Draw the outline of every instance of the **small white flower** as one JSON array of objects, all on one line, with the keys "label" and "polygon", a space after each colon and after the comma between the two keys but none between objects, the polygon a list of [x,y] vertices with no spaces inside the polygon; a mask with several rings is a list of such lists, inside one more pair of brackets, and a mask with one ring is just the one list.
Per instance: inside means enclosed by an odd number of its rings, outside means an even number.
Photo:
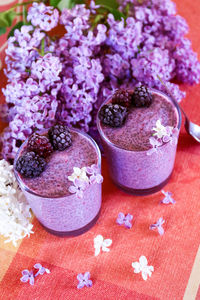
[{"label": "small white flower", "polygon": [[154,272],[154,268],[155,267],[146,265],[148,264],[147,259],[145,256],[141,256],[139,259],[139,262],[134,262],[133,261],[132,266],[134,269],[134,273],[138,273],[142,272],[141,273],[143,280],[147,280],[148,276],[151,277],[153,270]]},{"label": "small white flower", "polygon": [[86,173],[86,167],[81,168],[75,167],[73,167],[73,171],[72,175],[68,176],[68,180],[72,181],[73,183],[75,180],[76,179],[80,179],[78,180],[89,182],[89,179]]},{"label": "small white flower", "polygon": [[157,138],[161,138],[167,135],[166,127],[162,125],[160,120],[157,120],[156,123],[156,127],[155,127],[152,129],[156,132],[152,135],[159,137]]},{"label": "small white flower", "polygon": [[150,145],[151,143],[152,148],[151,148],[147,151],[147,155],[149,156],[153,154],[154,153],[162,153],[159,148],[162,144],[161,142],[153,137],[150,137],[149,139]]},{"label": "small white flower", "polygon": [[97,257],[100,253],[101,247],[103,252],[109,252],[110,250],[110,249],[106,247],[108,247],[112,244],[112,240],[110,239],[104,239],[102,235],[97,235],[94,239],[95,257],[96,255]]},{"label": "small white flower", "polygon": [[2,235],[6,238],[5,243],[12,242],[14,246],[17,246],[17,241],[27,236],[29,237],[32,232],[33,226],[30,221],[31,216],[30,207],[27,202],[24,195],[19,188],[13,171],[13,166],[3,159],[0,162],[0,223],[0,235]]}]

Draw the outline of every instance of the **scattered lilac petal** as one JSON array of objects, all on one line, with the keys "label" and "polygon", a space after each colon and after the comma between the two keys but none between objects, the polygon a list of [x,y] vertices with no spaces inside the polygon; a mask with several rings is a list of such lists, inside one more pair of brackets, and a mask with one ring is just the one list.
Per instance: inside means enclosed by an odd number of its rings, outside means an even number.
[{"label": "scattered lilac petal", "polygon": [[39,274],[42,275],[45,273],[48,273],[49,275],[50,271],[50,270],[46,268],[43,267],[40,263],[36,263],[34,266],[35,269],[38,269],[38,271],[35,275],[35,277],[39,275]]},{"label": "scattered lilac petal", "polygon": [[171,204],[169,203],[174,204],[176,201],[171,197],[172,195],[172,193],[170,192],[165,192],[164,190],[160,191],[163,193],[165,197],[161,200],[161,203],[166,204]]},{"label": "scattered lilac petal", "polygon": [[134,262],[133,261],[132,266],[134,269],[134,273],[136,273],[136,274],[141,272],[142,278],[146,281],[149,275],[149,277],[151,277],[153,270],[154,272],[154,267],[152,266],[148,266],[148,262],[146,257],[145,256],[141,256],[139,259],[139,262]]},{"label": "scattered lilac petal", "polygon": [[92,280],[90,280],[90,272],[86,272],[83,274],[81,273],[77,275],[77,278],[79,282],[77,286],[78,289],[80,289],[84,287],[84,286],[88,287],[92,287]]},{"label": "scattered lilac petal", "polygon": [[158,232],[161,236],[162,235],[164,234],[164,230],[162,226],[163,225],[165,221],[164,222],[163,218],[159,218],[157,222],[154,224],[150,225],[149,229],[152,230],[158,230]]},{"label": "scattered lilac petal", "polygon": [[129,213],[125,215],[121,212],[118,215],[118,217],[116,221],[117,224],[121,225],[125,225],[125,228],[126,226],[129,230],[132,227],[132,223],[131,222],[133,218],[134,217],[130,214]]},{"label": "scattered lilac petal", "polygon": [[23,283],[30,281],[28,282],[32,285],[34,285],[34,277],[32,269],[31,271],[27,270],[23,270],[22,273],[23,276],[20,278],[21,282],[25,282]]},{"label": "scattered lilac petal", "polygon": [[94,239],[95,256],[98,256],[100,253],[102,248],[103,253],[104,252],[108,252],[111,250],[108,247],[112,244],[112,240],[110,239],[104,239],[102,235],[97,235]]}]

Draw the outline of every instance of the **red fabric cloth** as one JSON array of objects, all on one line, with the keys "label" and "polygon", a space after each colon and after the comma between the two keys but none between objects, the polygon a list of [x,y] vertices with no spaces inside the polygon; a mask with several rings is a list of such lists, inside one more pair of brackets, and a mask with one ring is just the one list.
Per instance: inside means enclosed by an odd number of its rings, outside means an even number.
[{"label": "red fabric cloth", "polygon": [[[16,249],[11,245],[6,245],[0,239],[0,299],[85,299],[129,299],[140,300],[149,299],[178,300],[183,298],[192,271],[200,240],[200,186],[199,165],[200,145],[189,137],[182,126],[173,176],[165,188],[166,191],[171,191],[177,204],[167,206],[158,204],[163,197],[160,191],[152,196],[140,197],[135,197],[120,191],[110,180],[107,168],[107,162],[103,158],[103,200],[101,214],[97,224],[88,232],[83,235],[72,238],[60,238],[47,233],[34,217],[34,233],[29,239],[25,238]],[[190,28],[189,37],[192,42],[194,50],[200,54],[200,9],[199,0],[176,0],[178,13],[186,19]],[[187,86],[180,87],[187,92],[187,97],[181,104],[192,120],[200,125],[200,85],[191,87]],[[38,262],[50,269],[52,273],[37,277],[34,286],[20,282],[21,273],[23,269],[30,269]],[[152,275],[145,283],[139,274],[134,274],[131,263],[138,260],[141,255],[146,255],[149,265],[153,265],[155,270]],[[108,253],[101,253],[98,257],[94,256],[93,238],[100,233],[106,238],[111,238],[113,242]],[[133,214],[134,219],[133,228],[129,230],[116,224],[115,221],[120,211]],[[77,290],[77,274],[90,271],[94,287]],[[164,225],[165,233],[162,237],[155,232],[149,231],[149,225],[157,221],[159,217],[163,217],[166,221]],[[189,299],[200,299],[200,292],[195,291]],[[5,86],[5,80],[1,72],[1,87]],[[2,37],[0,43],[5,42]],[[194,282],[199,281],[199,277]]]}]

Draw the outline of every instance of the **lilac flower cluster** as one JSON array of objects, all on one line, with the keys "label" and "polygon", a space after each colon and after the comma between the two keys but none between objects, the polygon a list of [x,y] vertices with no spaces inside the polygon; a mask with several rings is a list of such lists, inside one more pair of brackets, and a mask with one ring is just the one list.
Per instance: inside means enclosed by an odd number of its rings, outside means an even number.
[{"label": "lilac flower cluster", "polygon": [[47,6],[43,3],[39,3],[41,4],[35,2],[35,3],[32,4],[32,7],[30,7],[29,12],[27,18],[28,21],[31,21],[32,25],[40,27],[41,29],[45,31],[49,31],[53,28],[57,26],[59,17],[59,13],[57,9],[53,9],[53,7]]},{"label": "lilac flower cluster", "polygon": [[[13,37],[9,38],[6,53],[6,62],[7,66],[5,73],[9,81],[3,92],[6,98],[7,108],[5,106],[0,110],[4,119],[6,114],[9,125],[5,130],[1,139],[3,146],[2,152],[5,159],[13,159],[20,144],[32,132],[52,125],[58,121],[62,122],[69,126],[75,126],[85,131],[95,131],[95,114],[102,101],[112,93],[117,87],[133,88],[138,82],[165,91],[157,76],[164,81],[174,97],[179,101],[184,97],[184,93],[171,81],[175,80],[191,84],[198,83],[200,76],[200,64],[197,58],[197,54],[192,51],[190,41],[184,37],[188,30],[188,26],[183,18],[176,14],[175,4],[170,0],[145,0],[141,1],[131,0],[119,0],[120,10],[125,13],[126,4],[129,4],[129,15],[127,19],[115,20],[112,14],[108,14],[106,24],[97,24],[94,28],[92,23],[99,8],[94,1],[90,1],[90,6],[82,5],[77,5],[71,9],[64,9],[59,16],[58,10],[41,3],[34,3],[29,9],[27,19],[32,25],[23,26],[20,30],[16,29]],[[64,27],[66,31],[62,37],[56,40],[49,37],[48,32],[59,24]]]}]

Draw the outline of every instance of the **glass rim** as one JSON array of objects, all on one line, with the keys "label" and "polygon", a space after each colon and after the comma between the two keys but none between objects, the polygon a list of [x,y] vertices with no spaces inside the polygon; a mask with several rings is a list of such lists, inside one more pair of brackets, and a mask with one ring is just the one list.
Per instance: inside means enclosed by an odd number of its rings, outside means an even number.
[{"label": "glass rim", "polygon": [[[137,150],[139,151],[134,150],[130,150],[122,148],[117,145],[113,143],[108,139],[104,133],[100,124],[101,123],[99,117],[98,117],[101,107],[107,103],[112,96],[112,95],[105,99],[99,108],[97,113],[96,122],[98,131],[102,139],[108,144],[118,149],[129,152],[140,153],[145,153],[150,150]],[[169,100],[175,107],[177,111],[178,117],[178,123],[177,127],[180,132],[180,129],[182,121],[182,116],[181,111],[178,104],[173,98],[166,94],[154,88],[148,88],[149,90],[155,92],[153,93],[159,94],[169,99]],[[167,145],[170,142],[168,142],[158,147],[161,148]],[[129,89],[127,90],[131,90],[133,89]]]},{"label": "glass rim", "polygon": [[[14,160],[14,164],[13,167],[15,176],[20,187],[23,193],[23,191],[25,191],[35,196],[48,199],[58,199],[66,197],[74,196],[74,194],[69,195],[55,196],[47,196],[41,195],[38,193],[36,193],[29,188],[23,181],[19,175],[15,168],[17,159],[18,159],[19,155],[19,154],[25,143],[27,143],[27,142],[29,138],[32,134],[22,143],[22,144],[18,150]],[[86,133],[81,131],[81,130],[74,128],[69,128],[70,131],[73,131],[83,135],[84,136],[92,143],[97,153],[97,159],[98,157],[97,165],[100,170],[101,170],[101,152],[98,145],[92,137]],[[47,129],[42,129],[44,130],[37,131],[37,133],[41,133],[42,131],[44,133],[48,131]]]}]

